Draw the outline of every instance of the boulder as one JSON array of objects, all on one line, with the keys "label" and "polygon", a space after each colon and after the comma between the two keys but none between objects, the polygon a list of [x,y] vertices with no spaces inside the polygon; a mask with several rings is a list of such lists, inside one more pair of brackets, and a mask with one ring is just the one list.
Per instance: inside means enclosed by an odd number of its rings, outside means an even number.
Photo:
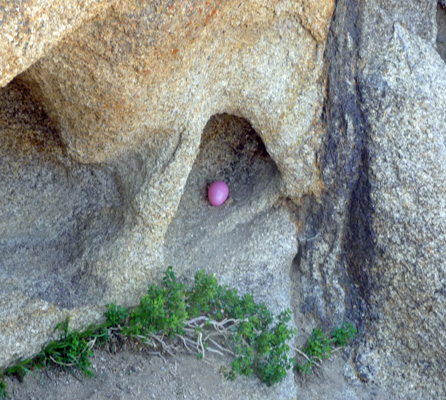
[{"label": "boulder", "polygon": [[[317,153],[322,139],[321,116],[325,90],[324,46],[334,2],[327,0],[318,8],[313,1],[214,1],[131,1],[124,4],[100,2],[93,8],[84,3],[63,38],[53,33],[58,18],[49,17],[45,41],[34,36],[45,32],[31,29],[21,41],[42,43],[42,50],[31,53],[26,60],[19,48],[5,49],[17,59],[13,70],[2,64],[3,85],[22,70],[28,68],[0,91],[1,106],[0,129],[6,140],[1,142],[1,194],[5,206],[1,208],[0,283],[2,296],[0,365],[5,367],[37,351],[54,336],[53,327],[69,315],[73,328],[86,327],[89,323],[100,320],[106,304],[115,301],[128,306],[136,304],[149,283],[158,281],[171,262],[182,279],[191,278],[200,267],[215,273],[221,281],[253,295],[277,311],[294,306],[289,276],[297,248],[298,221],[288,205],[306,196],[318,197],[322,189]],[[224,178],[230,186],[230,200],[218,209],[209,205],[205,196],[209,182]],[[281,398],[294,398],[296,389],[291,377],[279,391]],[[8,18],[25,19],[28,11],[19,8],[16,15],[1,9]]]},{"label": "boulder", "polygon": [[374,63],[370,62],[362,71],[359,84],[362,101],[361,107],[367,126],[368,169],[370,188],[370,205],[373,211],[372,223],[374,260],[367,272],[370,284],[366,298],[369,304],[370,324],[373,328],[366,336],[365,349],[360,356],[362,372],[371,371],[374,379],[405,393],[405,398],[428,398],[440,398],[446,395],[445,319],[446,299],[444,295],[446,247],[446,144],[445,137],[446,117],[444,111],[446,100],[446,66],[434,46],[435,32],[426,38],[398,22],[388,30],[387,38],[379,55],[374,51]]},{"label": "boulder", "polygon": [[325,119],[327,128],[321,151],[321,178],[326,190],[317,202],[309,196],[299,208],[302,229],[299,234],[299,251],[294,263],[295,279],[301,282],[298,309],[295,313],[297,327],[306,326],[313,316],[328,327],[345,315],[355,320],[361,333],[360,341],[345,372],[351,382],[362,382],[383,387],[393,398],[432,399],[444,397],[444,301],[442,295],[445,245],[444,160],[444,79],[445,67],[437,37],[437,19],[439,36],[444,11],[431,2],[405,3],[394,1],[384,3],[347,1],[337,3],[326,47],[326,59],[329,64],[328,91]]},{"label": "boulder", "polygon": [[[384,387],[394,398],[433,399],[445,397],[444,318],[445,303],[443,295],[445,216],[444,192],[445,122],[444,111],[445,65],[437,51],[436,3],[426,1],[414,3],[388,2],[387,3],[347,1],[339,2],[331,28],[333,35],[327,42],[327,59],[330,63],[329,86],[327,137],[325,137],[322,176],[325,185],[332,188],[321,207],[309,202],[312,218],[320,227],[321,218],[325,225],[318,231],[308,228],[311,239],[314,233],[320,234],[303,249],[299,271],[324,295],[327,280],[339,277],[335,271],[344,268],[355,283],[350,291],[341,292],[351,307],[347,314],[360,321],[361,343],[353,354],[348,375],[355,379]],[[318,295],[309,305],[322,316],[327,307]],[[325,266],[316,271],[315,262]],[[330,230],[338,234],[329,236]]]},{"label": "boulder", "polygon": [[[445,214],[445,119],[444,3],[421,0],[417,2],[338,0],[315,0],[180,1],[78,2],[71,0],[63,4],[29,2],[30,8],[0,6],[0,87],[0,237],[0,367],[4,367],[32,354],[54,337],[53,327],[69,315],[74,327],[81,328],[101,319],[105,304],[114,301],[130,306],[136,304],[149,283],[158,282],[169,264],[187,282],[199,268],[215,274],[220,281],[267,303],[275,312],[291,307],[299,334],[295,345],[302,345],[315,326],[327,331],[347,320],[355,323],[360,333],[344,369],[346,379],[336,396],[361,397],[352,387],[379,387],[391,397],[434,399],[445,397]],[[221,207],[210,206],[206,196],[210,183],[221,179],[229,185],[229,198]],[[261,395],[267,398],[295,398],[303,385],[289,377],[283,384]]]},{"label": "boulder", "polygon": [[0,44],[0,87],[4,86],[16,76],[25,70],[46,54],[63,38],[78,28],[86,21],[106,11],[116,1],[104,0],[100,1],[88,0],[59,1],[45,0],[30,0],[24,3],[20,2],[6,2],[0,6]]}]

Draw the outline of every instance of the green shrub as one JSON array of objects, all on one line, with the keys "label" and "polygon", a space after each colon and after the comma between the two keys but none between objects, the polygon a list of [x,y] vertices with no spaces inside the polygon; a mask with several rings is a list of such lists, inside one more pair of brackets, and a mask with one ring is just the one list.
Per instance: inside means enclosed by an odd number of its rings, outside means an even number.
[{"label": "green shrub", "polygon": [[[48,368],[51,365],[57,365],[63,368],[73,371],[80,370],[85,376],[94,376],[94,372],[91,368],[90,358],[93,354],[93,347],[108,341],[109,335],[105,325],[91,326],[83,332],[69,329],[69,319],[67,319],[56,326],[55,331],[62,331],[62,335],[60,339],[50,343],[38,353],[31,357],[26,359],[7,369],[0,374],[0,378],[4,376],[17,376],[20,380],[34,369]],[[0,398],[6,398],[6,386],[4,382],[0,380]]]},{"label": "green shrub", "polygon": [[290,349],[289,343],[296,333],[295,329],[289,326],[292,312],[288,309],[275,317],[264,303],[255,303],[252,295],[246,294],[242,296],[234,289],[219,285],[216,278],[201,271],[195,275],[194,285],[190,288],[178,282],[172,268],[168,267],[161,285],[149,285],[147,293],[141,297],[139,305],[130,311],[116,303],[108,304],[105,314],[106,322],[100,325],[93,325],[83,332],[69,329],[69,319],[55,327],[62,332],[61,338],[49,344],[39,353],[28,359],[22,361],[0,374],[0,399],[7,398],[6,385],[1,378],[7,375],[15,375],[21,378],[35,368],[48,368],[52,363],[73,371],[79,370],[87,376],[94,376],[90,361],[94,347],[108,342],[112,336],[131,338],[142,341],[150,346],[158,347],[158,351],[172,354],[177,347],[173,342],[180,341],[190,351],[189,345],[198,350],[197,358],[202,359],[207,352],[231,354],[234,358],[229,368],[224,368],[225,376],[233,381],[239,374],[248,376],[255,374],[269,386],[281,381],[294,364],[302,373],[309,373],[314,365],[331,355],[333,346],[344,346],[358,333],[352,324],[345,324],[331,333],[330,337],[325,336],[320,329],[315,329],[301,353],[306,355],[307,361],[304,365],[297,365],[296,360],[289,355]]},{"label": "green shrub", "polygon": [[4,382],[5,381],[0,381],[0,399],[6,399],[8,396],[6,385]]},{"label": "green shrub", "polygon": [[121,306],[117,306],[116,303],[112,303],[107,305],[107,310],[104,315],[105,316],[107,321],[107,325],[110,327],[118,327],[122,325],[124,323],[128,316],[128,310],[125,308]]},{"label": "green shrub", "polygon": [[124,336],[133,337],[150,337],[152,333],[163,331],[165,335],[172,336],[182,332],[187,316],[184,294],[185,288],[182,284],[178,283],[171,267],[169,267],[165,274],[161,287],[156,285],[150,285],[147,294],[141,297],[139,306],[134,308],[130,314],[128,325],[123,327],[122,332]]},{"label": "green shrub", "polygon": [[[286,343],[296,332],[287,326],[292,312],[288,310],[280,315],[276,324],[273,324],[274,317],[264,304],[256,304],[251,294],[240,296],[237,290],[218,285],[217,278],[200,271],[195,275],[194,286],[189,288],[177,281],[171,266],[166,272],[161,286],[150,285],[147,294],[141,297],[139,306],[132,310],[127,325],[122,327],[122,334],[129,337],[135,337],[147,342],[153,343],[153,338],[157,338],[158,344],[162,340],[160,336],[179,336],[184,340],[198,340],[197,347],[202,349],[197,358],[203,358],[207,343],[199,343],[203,330],[211,330],[217,325],[221,334],[219,339],[234,355],[235,359],[231,365],[231,371],[225,373],[228,378],[233,379],[238,375],[249,375],[256,373],[268,386],[278,382],[286,376],[286,370],[292,367],[292,359],[288,356],[289,348]],[[107,323],[117,327],[125,317],[125,313],[121,314],[117,305],[108,305]],[[170,348],[163,341],[163,349]],[[196,324],[197,317],[202,323]]]},{"label": "green shrub", "polygon": [[334,330],[331,334],[332,341],[335,346],[342,347],[346,346],[349,341],[353,339],[356,335],[357,333],[357,329],[351,324],[344,323],[341,327]]},{"label": "green shrub", "polygon": [[306,374],[310,373],[313,367],[319,362],[330,357],[332,353],[332,346],[341,347],[346,346],[349,340],[353,339],[357,332],[356,328],[351,324],[344,323],[341,327],[332,331],[330,336],[326,336],[320,329],[314,329],[306,345],[302,350],[307,357],[305,364],[297,364],[296,367],[301,373]]}]

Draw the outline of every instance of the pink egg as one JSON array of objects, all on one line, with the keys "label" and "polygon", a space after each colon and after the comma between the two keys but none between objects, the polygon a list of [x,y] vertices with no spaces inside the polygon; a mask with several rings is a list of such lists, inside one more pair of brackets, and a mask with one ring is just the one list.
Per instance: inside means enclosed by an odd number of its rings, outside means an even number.
[{"label": "pink egg", "polygon": [[229,190],[228,186],[225,182],[221,181],[214,181],[209,188],[208,193],[208,198],[211,205],[215,206],[219,206],[223,204],[227,199],[229,194]]}]

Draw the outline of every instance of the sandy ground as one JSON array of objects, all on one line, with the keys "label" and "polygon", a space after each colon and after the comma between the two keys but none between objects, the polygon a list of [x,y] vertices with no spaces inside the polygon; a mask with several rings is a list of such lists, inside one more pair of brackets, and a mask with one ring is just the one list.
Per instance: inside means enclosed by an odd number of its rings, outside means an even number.
[{"label": "sandy ground", "polygon": [[[53,368],[48,371],[36,372],[25,377],[22,383],[12,377],[6,380],[11,400],[46,400],[91,399],[100,400],[111,399],[115,400],[142,399],[188,399],[205,400],[236,399],[275,399],[279,397],[277,388],[268,388],[257,379],[240,377],[234,382],[227,381],[220,372],[221,365],[228,365],[230,359],[215,358],[199,362],[193,355],[182,354],[164,359],[149,354],[145,351],[123,350],[111,355],[106,349],[96,350],[91,363],[96,374],[96,378],[86,378]],[[333,359],[325,362],[322,370],[304,379],[298,375],[294,377],[298,390],[298,400],[389,400],[394,399],[379,390],[360,386],[350,386],[345,380],[342,372],[345,361],[340,354]]]}]

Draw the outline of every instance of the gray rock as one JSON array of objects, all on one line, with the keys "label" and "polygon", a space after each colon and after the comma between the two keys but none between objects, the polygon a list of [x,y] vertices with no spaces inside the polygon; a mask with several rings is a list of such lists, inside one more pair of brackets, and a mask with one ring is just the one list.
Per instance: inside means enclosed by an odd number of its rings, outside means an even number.
[{"label": "gray rock", "polygon": [[439,5],[437,7],[437,15],[436,19],[437,25],[437,34],[436,43],[438,52],[444,61],[446,62],[446,5],[443,7]]},{"label": "gray rock", "polygon": [[[445,23],[444,2],[421,0],[416,2],[339,0],[325,42],[333,1],[239,2],[232,0],[201,13],[198,3],[180,2],[174,12],[162,1],[146,3],[134,1],[108,8],[109,1],[97,6],[105,13],[90,20],[92,9],[79,8],[65,38],[55,38],[54,17],[46,33],[19,30],[20,47],[3,46],[6,56],[0,63],[3,85],[30,64],[34,65],[0,91],[0,305],[0,367],[36,351],[53,337],[54,325],[70,315],[75,328],[100,319],[105,303],[113,301],[134,305],[149,282],[158,281],[169,263],[183,279],[191,279],[199,268],[216,274],[221,282],[236,286],[241,293],[251,292],[278,312],[291,306],[300,335],[296,345],[302,345],[315,326],[328,330],[346,320],[355,322],[360,332],[337,392],[331,395],[326,387],[312,386],[311,392],[324,398],[367,398],[359,388],[382,386],[386,396],[431,399],[445,397],[445,265],[446,81],[443,40]],[[220,208],[210,207],[205,196],[208,185],[219,178],[229,182],[230,199]],[[294,398],[300,385],[290,378],[274,392],[275,398]],[[7,24],[23,17],[19,10]],[[30,55],[19,59],[28,43]]]},{"label": "gray rock", "polygon": [[368,273],[372,283],[367,298],[373,319],[371,332],[367,335],[367,350],[360,357],[362,362],[372,363],[373,378],[399,390],[404,390],[408,398],[430,397],[439,398],[445,395],[445,337],[444,312],[446,304],[443,294],[446,249],[444,245],[446,237],[446,184],[446,144],[444,130],[446,123],[444,108],[446,101],[446,66],[432,44],[395,22],[391,39],[386,42],[379,68],[369,67],[362,71],[360,85],[363,112],[367,122],[367,141],[371,205],[373,209],[374,261]]},{"label": "gray rock", "polygon": [[[82,24],[82,28],[74,31],[71,25],[62,39],[53,36],[59,10],[56,3],[47,31],[19,31],[22,48],[4,47],[6,57],[0,61],[3,85],[31,62],[32,66],[2,90],[4,110],[14,110],[1,119],[0,132],[8,141],[2,143],[2,195],[6,202],[1,223],[2,301],[8,305],[13,292],[18,301],[4,308],[1,317],[0,343],[15,343],[0,354],[1,367],[30,354],[52,338],[55,324],[69,315],[74,327],[81,328],[99,318],[105,304],[114,301],[128,305],[136,304],[149,283],[160,279],[167,266],[164,252],[173,244],[166,239],[167,231],[177,213],[185,187],[200,148],[201,133],[212,116],[224,112],[249,119],[250,130],[255,128],[268,152],[267,163],[248,161],[248,149],[236,150],[240,160],[228,164],[216,157],[218,143],[211,147],[210,162],[230,179],[233,204],[221,230],[204,240],[209,254],[218,249],[222,241],[233,247],[224,281],[237,285],[241,291],[256,289],[275,308],[291,307],[289,271],[296,249],[296,230],[284,206],[276,204],[279,197],[297,198],[321,192],[316,154],[321,142],[321,114],[325,80],[323,48],[333,5],[331,0],[324,1],[323,8],[314,7],[313,1],[305,1],[306,6],[283,0],[273,6],[268,2],[177,2],[172,9],[170,1],[132,2],[110,6],[110,2],[103,2],[94,9],[102,11],[98,18],[87,18],[93,10],[73,2],[76,18],[73,24]],[[200,184],[191,184],[193,189],[205,190],[202,179],[210,179],[210,168],[199,173]],[[10,24],[25,18],[25,10],[17,7],[16,14],[8,14]],[[195,262],[191,265],[181,264],[180,276],[203,265]],[[259,245],[265,246],[271,254],[252,258]],[[27,42],[32,49],[25,60],[19,57]],[[207,203],[202,201],[197,205],[185,207],[200,212]],[[182,226],[183,235],[201,235]],[[32,46],[41,38],[43,48],[38,51]],[[6,67],[8,56],[15,60],[13,67]],[[241,248],[241,236],[247,235],[246,246]],[[11,95],[21,91],[29,93],[23,97]],[[196,230],[200,225],[189,223],[189,229]],[[245,259],[235,254],[243,250]],[[26,154],[27,165],[20,167]],[[196,256],[192,247],[189,260]],[[8,10],[0,8],[0,16]],[[25,140],[16,131],[24,132]]]},{"label": "gray rock", "polygon": [[[203,133],[199,154],[189,175],[177,213],[168,230],[165,239],[165,260],[167,264],[175,266],[187,276],[192,277],[198,269],[204,269],[209,273],[214,273],[223,284],[235,285],[241,293],[252,292],[257,300],[265,302],[277,313],[289,308],[292,302],[289,276],[292,262],[297,252],[296,227],[290,214],[282,207],[278,207],[280,176],[276,166],[265,150],[260,138],[245,120],[225,115],[218,115],[211,119]],[[214,207],[209,204],[207,197],[207,189],[212,182],[218,180],[227,182],[231,195],[223,206]],[[221,162],[215,164],[215,158]]]},{"label": "gray rock", "polygon": [[[38,351],[43,341],[48,339],[59,319],[66,317],[69,309],[76,315],[78,307],[86,307],[81,314],[81,323],[87,323],[92,316],[90,307],[105,289],[104,282],[92,280],[84,257],[92,261],[99,248],[107,249],[112,243],[122,224],[122,201],[109,169],[95,166],[83,166],[72,162],[67,156],[57,131],[40,106],[31,97],[29,91],[16,81],[0,92],[0,115],[2,138],[0,149],[0,173],[2,178],[0,188],[0,238],[1,335],[4,345],[0,355],[0,365],[4,365],[14,358],[21,355],[24,349],[29,353]],[[95,319],[99,313],[93,312]]]},{"label": "gray rock", "polygon": [[[261,139],[246,120],[226,115],[216,115],[209,121],[203,133],[200,150],[189,176],[175,217],[170,225],[165,238],[164,246],[165,262],[179,270],[184,277],[191,279],[200,268],[215,275],[220,283],[235,287],[241,294],[252,293],[255,301],[265,303],[276,315],[293,306],[290,272],[293,259],[297,252],[296,227],[291,214],[278,204],[279,197],[280,173],[265,149]],[[230,195],[226,203],[219,207],[210,206],[207,197],[207,188],[215,180],[223,180],[229,185]],[[284,382],[268,391],[265,398],[292,399],[296,397],[296,386],[290,373]]]},{"label": "gray rock", "polygon": [[395,2],[358,4],[355,0],[338,2],[327,45],[326,60],[330,63],[329,94],[326,109],[327,130],[322,161],[322,176],[325,188],[331,188],[319,204],[308,199],[300,209],[303,229],[299,254],[295,261],[296,278],[305,282],[298,297],[301,304],[296,321],[299,326],[311,323],[311,316],[316,315],[329,325],[335,316],[349,315],[360,326],[362,344],[353,353],[350,376],[357,380],[383,386],[397,398],[438,398],[444,396],[444,361],[443,339],[445,303],[441,295],[444,277],[444,151],[444,89],[445,65],[434,48],[438,30],[435,23],[436,5],[432,2],[405,3]]}]

